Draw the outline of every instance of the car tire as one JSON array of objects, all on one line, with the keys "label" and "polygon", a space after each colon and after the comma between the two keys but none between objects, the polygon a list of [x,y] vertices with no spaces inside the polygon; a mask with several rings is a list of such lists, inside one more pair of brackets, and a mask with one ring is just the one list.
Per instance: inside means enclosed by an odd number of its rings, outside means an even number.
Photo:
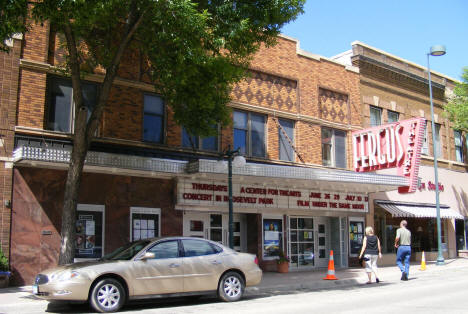
[{"label": "car tire", "polygon": [[219,298],[223,301],[227,302],[231,302],[238,301],[243,296],[245,288],[245,284],[244,280],[240,274],[236,272],[228,272],[221,277],[218,288],[218,292]]},{"label": "car tire", "polygon": [[115,312],[119,310],[125,303],[126,299],[126,292],[122,285],[118,280],[111,278],[107,278],[100,281],[93,287],[89,302],[93,309],[97,311],[102,313],[107,312]]}]

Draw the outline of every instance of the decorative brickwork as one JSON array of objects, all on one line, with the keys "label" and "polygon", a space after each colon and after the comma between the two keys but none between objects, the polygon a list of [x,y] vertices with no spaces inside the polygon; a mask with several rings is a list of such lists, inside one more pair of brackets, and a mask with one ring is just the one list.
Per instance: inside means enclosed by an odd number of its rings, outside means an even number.
[{"label": "decorative brickwork", "polygon": [[348,96],[343,94],[321,88],[319,90],[319,103],[320,117],[323,119],[334,122],[343,123],[348,123],[349,119],[349,113]]},{"label": "decorative brickwork", "polygon": [[272,108],[287,111],[297,111],[297,82],[293,80],[257,71],[251,71],[249,77],[242,81],[234,87],[231,95],[234,101],[238,101],[244,103]]}]

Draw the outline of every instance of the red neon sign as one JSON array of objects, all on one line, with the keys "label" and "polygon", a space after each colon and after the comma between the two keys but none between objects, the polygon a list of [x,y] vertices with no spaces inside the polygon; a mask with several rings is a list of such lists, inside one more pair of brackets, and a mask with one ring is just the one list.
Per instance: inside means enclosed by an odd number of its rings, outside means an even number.
[{"label": "red neon sign", "polygon": [[425,128],[425,118],[414,118],[407,120],[383,125],[363,130],[355,131],[352,134],[353,149],[354,169],[358,172],[367,172],[389,168],[397,168],[397,174],[409,178],[410,182],[410,186],[399,187],[399,193],[415,192],[417,188],[418,175]]}]

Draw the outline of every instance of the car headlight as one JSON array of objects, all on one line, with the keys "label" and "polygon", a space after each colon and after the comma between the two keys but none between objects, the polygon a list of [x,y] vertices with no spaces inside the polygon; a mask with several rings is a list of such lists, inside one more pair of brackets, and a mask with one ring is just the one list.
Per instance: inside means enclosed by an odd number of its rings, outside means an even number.
[{"label": "car headlight", "polygon": [[51,277],[51,281],[66,281],[75,278],[79,276],[79,273],[75,271],[64,271],[52,275]]}]

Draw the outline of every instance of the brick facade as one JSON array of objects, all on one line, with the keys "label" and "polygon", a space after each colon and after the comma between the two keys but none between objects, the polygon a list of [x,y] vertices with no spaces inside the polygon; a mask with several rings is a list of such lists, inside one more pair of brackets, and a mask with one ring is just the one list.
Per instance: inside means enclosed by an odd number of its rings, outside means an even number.
[{"label": "brick facade", "polygon": [[21,40],[17,39],[12,39],[9,44],[10,48],[10,53],[0,52],[0,196],[0,246],[5,255],[9,257],[10,252],[9,248],[10,240],[10,229],[12,201],[11,197],[12,185],[12,172],[13,164],[11,159],[14,145],[14,129],[16,122],[16,105],[18,94],[19,66],[19,62],[21,50]]},{"label": "brick facade", "polygon": [[[346,147],[348,171],[352,166],[351,131],[367,126],[369,122],[369,104],[383,108],[384,123],[388,109],[399,112],[405,118],[421,115],[421,110],[425,110],[427,95],[419,95],[405,89],[407,81],[395,92],[388,92],[388,83],[379,81],[364,84],[357,68],[302,51],[297,41],[286,37],[279,37],[277,46],[267,48],[263,47],[253,58],[249,77],[232,88],[230,108],[265,115],[266,158],[248,157],[248,161],[303,166],[297,155],[292,162],[279,161],[279,129],[276,122],[278,118],[294,121],[294,143],[306,166],[322,167],[322,127],[334,128],[348,132]],[[10,219],[10,211],[0,204],[2,219],[1,239],[3,248],[11,246],[16,284],[30,283],[35,273],[57,262],[57,253],[60,237],[60,221],[65,175],[64,167],[53,170],[46,170],[37,166],[28,168],[18,164],[14,170],[2,167],[5,185],[1,190],[10,197],[13,183],[13,201],[16,216]],[[220,127],[218,152],[196,152],[182,147],[182,128],[175,123],[171,109],[166,107],[164,138],[162,145],[143,142],[144,95],[155,91],[154,85],[149,84],[146,61],[137,51],[128,51],[124,57],[101,120],[97,142],[117,151],[123,147],[150,154],[156,152],[186,154],[183,156],[218,158],[220,152],[233,144],[233,125]],[[20,48],[15,46],[16,57],[7,62],[13,63],[16,77],[20,76],[19,84],[12,80],[12,86],[1,90],[1,109],[6,108],[11,112],[8,121],[8,146],[4,159],[12,156],[15,125],[17,136],[38,136],[42,141],[59,139],[70,144],[72,136],[68,134],[47,130],[48,101],[47,96],[47,78],[58,73],[54,69],[64,60],[60,37],[47,25],[34,25],[22,42],[23,51],[20,62]],[[154,173],[143,176],[118,174],[119,169],[114,169],[116,174],[88,173],[83,174],[79,203],[103,204],[106,209],[106,231],[105,254],[129,239],[129,207],[134,206],[161,207],[161,235],[182,235],[183,211],[175,210],[174,193],[174,181],[165,177],[152,177]],[[254,236],[248,240],[248,251],[262,252],[262,219],[260,214],[249,214],[247,228]],[[451,144],[454,140],[446,129],[442,134],[447,156],[454,156]],[[93,69],[93,73],[85,76],[86,81],[102,82],[102,69]],[[43,230],[52,230],[52,235],[41,236]],[[440,105],[443,96],[436,92],[436,99]],[[443,120],[438,107],[438,118]],[[4,69],[1,75],[10,75]],[[10,220],[12,240],[10,244]]]}]

